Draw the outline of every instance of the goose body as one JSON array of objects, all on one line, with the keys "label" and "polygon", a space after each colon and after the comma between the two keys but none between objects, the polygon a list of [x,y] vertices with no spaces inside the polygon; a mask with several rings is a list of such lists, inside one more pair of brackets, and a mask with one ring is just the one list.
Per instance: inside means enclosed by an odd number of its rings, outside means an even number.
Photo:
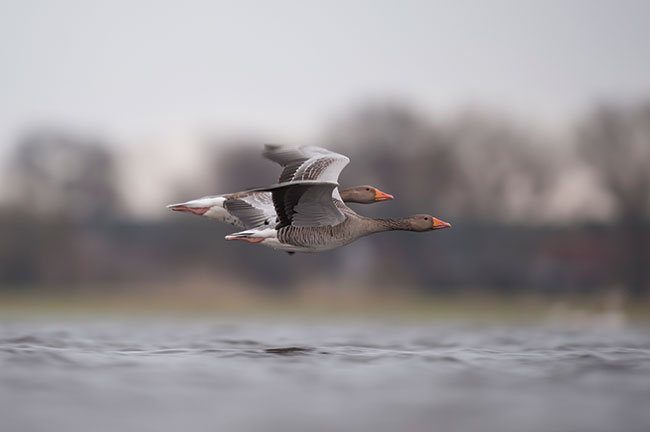
[{"label": "goose body", "polygon": [[[200,198],[182,203],[168,205],[167,207],[174,211],[186,212],[206,217],[222,223],[229,224],[244,229],[249,229],[265,225],[274,225],[278,221],[272,198],[272,193],[265,191],[244,191],[235,193],[210,196]],[[387,194],[372,186],[365,185],[351,188],[341,191],[340,195],[345,202],[367,204],[393,199],[392,195]],[[233,211],[237,208],[241,211]]]}]

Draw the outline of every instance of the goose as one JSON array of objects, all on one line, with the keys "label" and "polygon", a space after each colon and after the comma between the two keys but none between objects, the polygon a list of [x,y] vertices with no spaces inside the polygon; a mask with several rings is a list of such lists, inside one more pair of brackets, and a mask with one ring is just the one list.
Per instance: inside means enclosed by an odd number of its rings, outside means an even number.
[{"label": "goose", "polygon": [[[207,196],[181,203],[171,204],[166,207],[174,211],[185,212],[210,218],[219,222],[228,224],[245,229],[250,229],[260,226],[276,223],[277,215],[273,204],[271,191],[243,191],[235,193]],[[395,199],[393,196],[369,185],[362,185],[342,190],[340,194],[343,202],[366,204]]]},{"label": "goose", "polygon": [[[262,226],[226,236],[225,240],[238,240],[254,243],[289,252],[324,252],[341,247],[368,235],[385,231],[400,230],[419,232],[425,232],[452,227],[450,224],[427,214],[420,214],[403,218],[388,218],[378,219],[365,217],[356,213],[344,203],[338,190],[338,178],[342,169],[350,162],[346,156],[328,151],[328,155],[317,165],[319,172],[319,180],[308,179],[309,175],[300,167],[290,161],[296,154],[272,148],[274,155],[282,164],[287,163],[281,179],[286,181],[258,190],[271,193],[278,220],[275,226]],[[312,152],[314,148],[302,149],[306,152]],[[239,210],[234,210],[236,216]]]},{"label": "goose", "polygon": [[[236,193],[208,196],[182,203],[167,205],[171,210],[185,212],[203,216],[244,229],[251,229],[262,226],[267,226],[278,221],[272,199],[271,192],[250,190]],[[326,180],[332,178],[329,172],[334,161],[339,154],[320,147],[310,146],[295,147],[266,144],[263,153],[264,157],[281,165],[283,169],[278,181],[279,183],[296,180]],[[342,201],[349,203],[357,203],[366,204],[395,199],[392,195],[383,192],[372,186],[364,185],[342,190],[340,194]]]}]

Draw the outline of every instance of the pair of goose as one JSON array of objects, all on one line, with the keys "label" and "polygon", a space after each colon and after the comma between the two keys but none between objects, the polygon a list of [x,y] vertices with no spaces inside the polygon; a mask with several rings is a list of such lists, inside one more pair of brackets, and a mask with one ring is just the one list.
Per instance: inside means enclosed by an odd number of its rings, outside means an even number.
[{"label": "pair of goose", "polygon": [[358,214],[348,207],[345,203],[358,203],[367,204],[393,199],[392,195],[383,192],[372,186],[360,186],[338,191],[338,178],[342,170],[350,162],[348,157],[323,148],[310,146],[290,147],[266,144],[263,156],[281,165],[283,170],[276,185],[234,193],[204,197],[183,203],[168,205],[171,210],[192,213],[236,226],[245,230],[225,236],[225,240],[238,240],[254,243],[289,252],[319,252],[331,250],[348,244],[362,237],[379,232],[397,230],[423,232],[447,228],[451,225],[425,213],[404,218],[369,218]]}]

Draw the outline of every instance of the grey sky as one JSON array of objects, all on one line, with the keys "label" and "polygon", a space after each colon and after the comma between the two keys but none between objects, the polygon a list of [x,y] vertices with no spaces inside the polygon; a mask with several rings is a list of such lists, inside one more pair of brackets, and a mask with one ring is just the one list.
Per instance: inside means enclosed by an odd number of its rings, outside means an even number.
[{"label": "grey sky", "polygon": [[140,135],[185,136],[207,129],[232,131],[252,129],[282,136],[309,137],[330,117],[356,102],[369,98],[397,97],[410,100],[427,111],[448,112],[473,103],[552,123],[574,115],[596,100],[609,99],[624,101],[637,100],[650,94],[650,2],[546,1],[449,2],[377,1],[141,2],[116,0],[103,2],[77,1],[14,1],[0,5],[0,136],[6,145],[19,130],[43,122],[99,131],[122,139]]}]

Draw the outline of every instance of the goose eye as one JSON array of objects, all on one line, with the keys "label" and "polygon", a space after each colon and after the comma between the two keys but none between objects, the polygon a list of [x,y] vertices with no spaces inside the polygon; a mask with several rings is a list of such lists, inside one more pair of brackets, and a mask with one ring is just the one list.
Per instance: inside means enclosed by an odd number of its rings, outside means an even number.
[{"label": "goose eye", "polygon": [[424,217],[424,220],[428,220],[428,217]]},{"label": "goose eye", "polygon": [[366,188],[366,191],[370,191],[370,188]]}]

